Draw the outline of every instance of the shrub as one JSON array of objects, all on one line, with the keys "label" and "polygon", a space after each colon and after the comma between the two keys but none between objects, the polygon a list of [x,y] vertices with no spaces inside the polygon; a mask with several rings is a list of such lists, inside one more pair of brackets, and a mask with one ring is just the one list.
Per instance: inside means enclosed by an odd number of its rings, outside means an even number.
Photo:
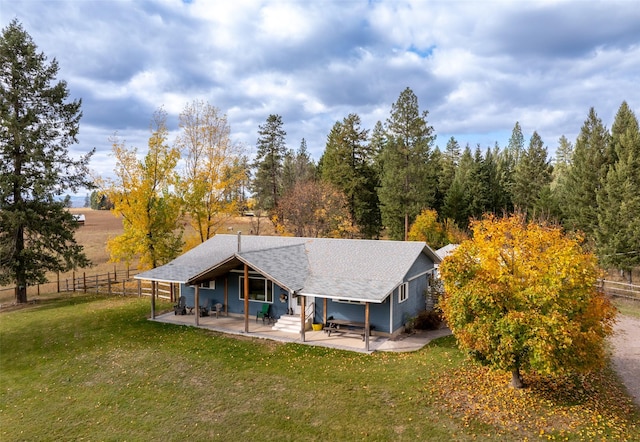
[{"label": "shrub", "polygon": [[413,323],[415,329],[426,330],[435,330],[439,328],[442,323],[442,318],[440,312],[433,310],[426,310],[419,313],[415,318]]}]

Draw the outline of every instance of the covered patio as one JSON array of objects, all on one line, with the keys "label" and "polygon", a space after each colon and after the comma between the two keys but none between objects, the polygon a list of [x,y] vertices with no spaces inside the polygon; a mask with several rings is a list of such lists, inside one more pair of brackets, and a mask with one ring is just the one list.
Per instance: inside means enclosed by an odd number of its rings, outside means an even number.
[{"label": "covered patio", "polygon": [[292,333],[274,330],[271,324],[252,318],[249,322],[249,333],[245,332],[245,319],[243,315],[215,316],[198,317],[198,325],[195,324],[195,315],[176,315],[172,312],[158,314],[152,320],[171,324],[192,326],[228,334],[278,341],[320,346],[364,353],[370,353],[376,351],[388,351],[405,352],[418,350],[432,340],[450,334],[449,329],[443,329],[431,331],[420,331],[410,335],[403,335],[393,338],[373,335],[369,336],[369,350],[364,348],[362,338],[354,334],[334,332],[329,335],[323,331],[315,331],[311,330],[305,331],[304,342],[301,338],[299,333]]}]

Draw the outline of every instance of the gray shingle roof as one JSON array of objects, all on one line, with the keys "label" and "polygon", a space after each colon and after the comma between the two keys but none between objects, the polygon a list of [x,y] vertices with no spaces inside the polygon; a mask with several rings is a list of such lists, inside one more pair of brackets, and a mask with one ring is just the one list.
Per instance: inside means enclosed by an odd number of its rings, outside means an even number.
[{"label": "gray shingle roof", "polygon": [[420,254],[424,253],[433,261],[439,261],[438,256],[422,242],[405,242],[395,241],[281,237],[269,236],[242,236],[238,253],[238,236],[221,234],[216,236],[165,265],[137,275],[138,279],[192,283],[200,277],[227,262],[237,260],[245,263],[287,288],[304,294],[326,297],[376,302],[382,302],[386,297],[403,279]]}]

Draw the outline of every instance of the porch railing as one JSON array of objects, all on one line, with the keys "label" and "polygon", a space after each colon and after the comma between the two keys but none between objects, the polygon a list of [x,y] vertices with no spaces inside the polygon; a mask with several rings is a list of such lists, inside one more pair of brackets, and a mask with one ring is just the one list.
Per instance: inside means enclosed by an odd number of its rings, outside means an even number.
[{"label": "porch railing", "polygon": [[305,306],[305,323],[309,321],[310,319],[313,323],[313,320],[315,316],[315,303],[307,303]]}]

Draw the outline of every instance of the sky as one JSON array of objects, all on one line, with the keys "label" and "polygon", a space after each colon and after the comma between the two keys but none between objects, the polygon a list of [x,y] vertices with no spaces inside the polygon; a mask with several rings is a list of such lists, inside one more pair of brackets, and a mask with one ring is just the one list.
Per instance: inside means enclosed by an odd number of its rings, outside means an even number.
[{"label": "sky", "polygon": [[250,157],[255,154],[259,128],[270,114],[282,115],[288,148],[297,149],[303,137],[314,160],[321,158],[331,126],[353,112],[360,116],[363,128],[372,129],[376,121],[386,122],[393,104],[405,88],[411,87],[437,136],[435,144],[443,150],[452,135],[463,146],[506,146],[516,121],[522,128],[526,143],[536,130],[553,156],[561,134],[574,143],[592,106],[608,129],[624,100],[638,116],[640,105],[640,3],[636,0],[591,1],[583,0],[464,1],[306,0],[188,0],[135,1],[117,0],[0,0],[0,26],[4,28],[16,17],[43,53],[60,64],[59,79],[66,80],[72,99],[83,99],[79,141],[70,151],[77,157],[93,148],[97,149],[90,165],[96,175],[111,177],[115,165],[109,139],[115,133],[129,146],[145,154],[153,112],[162,106],[167,113],[171,144],[178,132],[178,116],[188,103],[201,99],[227,115],[233,141],[243,146]]}]

